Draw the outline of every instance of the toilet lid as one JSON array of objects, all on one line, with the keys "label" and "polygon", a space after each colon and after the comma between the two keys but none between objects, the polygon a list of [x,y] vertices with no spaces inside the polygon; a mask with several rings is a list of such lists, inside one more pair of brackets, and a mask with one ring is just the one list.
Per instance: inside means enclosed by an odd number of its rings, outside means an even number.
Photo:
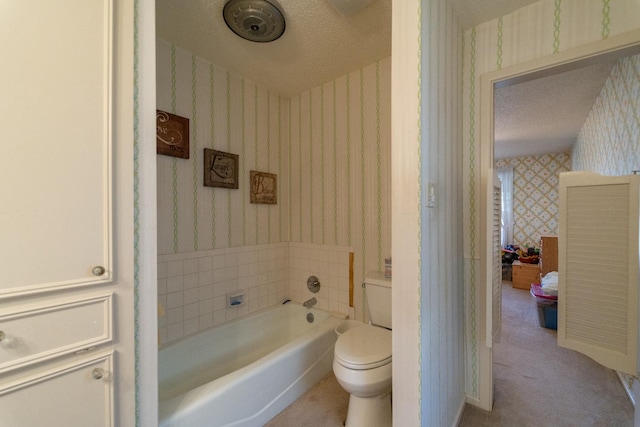
[{"label": "toilet lid", "polygon": [[383,328],[366,325],[365,326],[354,328],[347,331],[339,337],[336,343],[334,354],[338,363],[348,368],[356,370],[361,370],[370,369],[384,365],[391,362],[392,350],[391,331]]}]

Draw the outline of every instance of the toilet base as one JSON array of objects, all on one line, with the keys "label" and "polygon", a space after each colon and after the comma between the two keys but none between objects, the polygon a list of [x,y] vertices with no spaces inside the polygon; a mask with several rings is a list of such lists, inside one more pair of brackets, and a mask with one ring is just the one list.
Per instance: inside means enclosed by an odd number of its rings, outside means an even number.
[{"label": "toilet base", "polygon": [[380,396],[365,398],[350,395],[348,409],[347,418],[345,423],[345,427],[360,427],[364,426],[371,427],[392,427],[392,417],[391,394],[389,393],[384,396]]}]

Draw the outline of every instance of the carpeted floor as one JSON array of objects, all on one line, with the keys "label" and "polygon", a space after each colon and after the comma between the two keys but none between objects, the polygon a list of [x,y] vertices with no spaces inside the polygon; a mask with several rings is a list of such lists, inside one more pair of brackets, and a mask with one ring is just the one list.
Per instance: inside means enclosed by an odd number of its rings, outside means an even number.
[{"label": "carpeted floor", "polygon": [[464,427],[495,426],[609,426],[623,427],[633,425],[633,407],[615,373],[581,354],[574,351],[558,347],[556,331],[540,327],[535,303],[532,296],[526,291],[512,288],[510,281],[503,283],[503,316],[501,340],[494,348],[494,381],[495,387],[493,412],[486,412],[470,405],[466,406],[460,425]]},{"label": "carpeted floor", "polygon": [[[528,292],[512,288],[510,281],[503,284],[503,317],[501,342],[496,344],[494,354],[494,407],[492,412],[486,412],[470,405],[466,406],[460,423],[460,427],[509,426],[527,427],[568,426],[609,426],[624,427],[633,425],[633,407],[615,373],[603,367],[582,354],[558,347],[556,343],[556,331],[543,328],[539,326],[535,302]],[[339,385],[331,373],[299,399],[268,423],[266,427],[341,427],[346,417],[349,396]]]},{"label": "carpeted floor", "polygon": [[265,427],[343,427],[347,412],[349,394],[342,389],[332,372],[330,374],[309,390],[301,397],[291,405],[269,422]]}]

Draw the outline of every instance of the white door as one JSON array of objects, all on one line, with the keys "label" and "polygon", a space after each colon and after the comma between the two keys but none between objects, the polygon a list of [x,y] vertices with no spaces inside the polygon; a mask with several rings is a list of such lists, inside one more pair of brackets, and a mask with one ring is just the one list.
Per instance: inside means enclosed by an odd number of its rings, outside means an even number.
[{"label": "white door", "polygon": [[486,301],[487,317],[486,338],[488,347],[492,347],[494,342],[499,342],[501,329],[502,297],[502,271],[501,230],[501,183],[495,170],[490,168],[489,175],[487,193],[487,204],[488,208],[487,223],[487,255],[486,260],[487,264],[486,268],[487,276],[487,292]]},{"label": "white door", "polygon": [[133,312],[133,2],[128,0],[65,0],[57,2],[41,0],[0,1],[0,54],[2,58],[0,112],[2,127],[2,154],[0,158],[0,415],[0,425],[23,426],[125,426],[134,425],[135,402]]},{"label": "white door", "polygon": [[558,260],[559,287],[558,304],[558,344],[585,354],[607,367],[632,375],[637,376],[638,321],[639,203],[640,176],[607,177],[585,172],[560,173],[560,186]]}]

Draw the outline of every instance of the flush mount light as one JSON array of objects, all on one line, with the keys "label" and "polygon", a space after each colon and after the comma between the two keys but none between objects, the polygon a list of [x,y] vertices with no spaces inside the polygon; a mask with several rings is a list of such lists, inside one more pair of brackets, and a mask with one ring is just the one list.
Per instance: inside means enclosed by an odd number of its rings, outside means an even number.
[{"label": "flush mount light", "polygon": [[284,17],[279,9],[273,4],[266,0],[230,0],[225,5],[223,11],[223,16],[226,23],[231,30],[239,36],[245,39],[256,42],[268,42],[276,40],[284,33],[285,27],[285,22]]}]

